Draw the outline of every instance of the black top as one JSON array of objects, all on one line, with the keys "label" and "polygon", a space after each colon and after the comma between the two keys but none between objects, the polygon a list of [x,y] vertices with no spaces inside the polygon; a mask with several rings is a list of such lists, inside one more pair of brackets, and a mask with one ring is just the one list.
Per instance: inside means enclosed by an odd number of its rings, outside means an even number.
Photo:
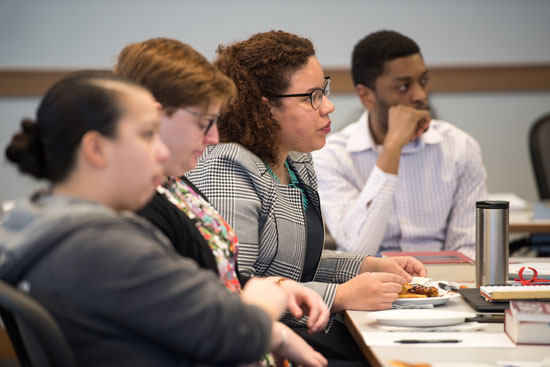
[{"label": "black top", "polygon": [[[217,264],[208,244],[196,227],[195,220],[190,219],[187,215],[174,205],[162,194],[156,192],[152,200],[144,207],[137,212],[137,214],[147,219],[159,229],[170,241],[178,253],[185,257],[195,260],[201,268],[209,269],[218,274]],[[206,200],[206,197],[189,181],[182,176],[182,180]]]},{"label": "black top", "polygon": [[[136,213],[147,219],[165,235],[170,241],[178,253],[183,256],[194,260],[201,268],[212,270],[219,275],[216,261],[210,247],[196,226],[196,220],[190,218],[177,207],[170,202],[164,195],[155,192],[153,199],[145,206]],[[205,200],[208,201],[205,195],[193,184],[186,177],[180,177],[183,181]],[[241,286],[245,285],[249,278],[239,273],[238,266],[236,262],[235,267]]]},{"label": "black top", "polygon": [[[312,204],[312,200],[308,197],[308,207],[305,212],[307,236],[306,241],[307,246],[303,272],[302,273],[301,282],[308,282],[313,280],[323,248],[323,243],[324,231],[320,213],[318,208]],[[300,181],[296,186],[300,187],[306,196],[307,195],[303,185]]]}]

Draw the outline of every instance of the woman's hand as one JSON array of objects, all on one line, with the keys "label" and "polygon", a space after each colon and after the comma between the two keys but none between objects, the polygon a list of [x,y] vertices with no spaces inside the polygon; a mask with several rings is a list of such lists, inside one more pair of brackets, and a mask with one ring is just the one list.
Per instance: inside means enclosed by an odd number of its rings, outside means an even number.
[{"label": "woman's hand", "polygon": [[274,322],[272,328],[271,351],[275,358],[276,366],[279,367],[284,367],[284,360],[287,359],[298,365],[306,367],[323,367],[328,365],[327,361],[320,353],[316,351],[291,329],[279,322]]},{"label": "woman's hand", "polygon": [[393,302],[398,298],[398,294],[401,290],[406,281],[403,277],[395,274],[385,273],[372,273],[368,272],[360,274],[346,282],[338,286],[331,312],[337,312],[345,310],[381,310],[390,308]]},{"label": "woman's hand", "polygon": [[401,256],[380,258],[368,256],[362,264],[360,272],[384,272],[398,275],[404,278],[408,282],[412,281],[412,276],[417,276],[424,277],[427,275],[427,271],[424,265],[414,257],[406,256]]},{"label": "woman's hand", "polygon": [[[279,283],[283,289],[287,292],[288,298],[287,309],[292,315],[294,317],[298,319],[304,315],[308,316],[307,325],[310,333],[315,333],[321,331],[327,323],[330,317],[330,313],[324,301],[319,294],[297,282],[292,280],[283,278],[283,281]],[[270,279],[275,278],[275,282],[282,278],[270,277]]]},{"label": "woman's hand", "polygon": [[244,303],[255,305],[261,308],[268,313],[272,320],[278,320],[286,309],[288,302],[288,292],[283,289],[273,281],[267,278],[251,278],[246,284],[241,293],[241,298]]}]

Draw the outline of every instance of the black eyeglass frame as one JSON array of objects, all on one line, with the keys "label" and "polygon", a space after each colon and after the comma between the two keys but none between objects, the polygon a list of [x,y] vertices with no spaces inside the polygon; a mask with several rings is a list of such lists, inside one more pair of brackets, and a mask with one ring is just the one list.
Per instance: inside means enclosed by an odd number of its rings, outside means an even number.
[{"label": "black eyeglass frame", "polygon": [[[328,98],[330,95],[330,91],[331,81],[330,76],[327,76],[323,78],[326,82],[326,83],[323,88],[319,88],[314,90],[309,93],[294,94],[280,95],[275,95],[274,97],[278,98],[297,97],[304,97],[309,96],[311,106],[315,110],[319,109],[321,107],[323,98],[322,97],[326,97]],[[322,95],[319,106],[315,107],[313,103],[313,94],[317,92],[318,91],[322,91]]]},{"label": "black eyeglass frame", "polygon": [[212,126],[217,122],[220,116],[218,115],[214,115],[214,117],[212,117],[213,115],[202,114],[202,113],[186,109],[187,108],[181,107],[179,107],[183,110],[191,114],[192,115],[204,120],[208,121],[208,124],[204,132],[204,135],[207,135]]}]

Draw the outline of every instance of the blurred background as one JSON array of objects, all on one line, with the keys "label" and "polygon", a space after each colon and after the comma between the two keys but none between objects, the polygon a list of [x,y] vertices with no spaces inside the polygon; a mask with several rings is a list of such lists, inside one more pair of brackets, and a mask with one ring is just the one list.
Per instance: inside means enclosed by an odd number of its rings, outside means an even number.
[{"label": "blurred background", "polygon": [[[550,66],[550,0],[544,0],[416,0],[311,1],[287,0],[270,1],[252,0],[151,1],[139,0],[1,0],[0,5],[0,72],[89,69],[111,69],[118,52],[129,43],[160,36],[175,38],[191,45],[213,61],[217,46],[244,39],[255,33],[273,29],[282,29],[311,39],[316,48],[318,58],[325,69],[345,70],[349,68],[352,50],[356,42],[369,33],[381,29],[394,29],[414,39],[419,45],[427,65],[434,68],[459,67]],[[531,202],[538,199],[528,148],[527,133],[535,119],[550,111],[550,88],[527,88],[520,90],[497,90],[433,91],[431,101],[438,118],[449,121],[470,134],[481,144],[488,177],[489,192],[512,192]],[[0,98],[0,144],[2,151],[0,162],[0,201],[25,196],[40,183],[20,175],[5,160],[3,151],[9,139],[18,128],[21,117],[33,117],[39,101],[40,95],[15,96],[4,93]],[[332,116],[334,132],[359,117],[363,108],[350,88],[330,97],[337,109]],[[506,74],[501,74],[497,77],[506,79]]]}]

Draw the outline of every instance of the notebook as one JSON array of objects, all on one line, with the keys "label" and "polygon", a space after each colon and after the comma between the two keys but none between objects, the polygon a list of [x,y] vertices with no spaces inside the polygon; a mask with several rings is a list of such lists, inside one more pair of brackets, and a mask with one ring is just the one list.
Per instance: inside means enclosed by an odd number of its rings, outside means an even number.
[{"label": "notebook", "polygon": [[468,304],[478,311],[483,312],[503,312],[509,308],[509,302],[490,302],[486,300],[481,296],[479,288],[468,288],[466,289],[459,289],[459,292]]},{"label": "notebook", "polygon": [[457,251],[446,251],[424,252],[404,252],[398,251],[392,252],[384,251],[380,253],[383,257],[402,256],[410,256],[414,257],[418,260],[424,264],[440,264],[459,263],[463,263],[474,264],[474,260],[470,258],[462,253]]},{"label": "notebook", "polygon": [[523,286],[519,285],[494,285],[490,286],[480,286],[480,294],[487,300],[492,302],[519,299],[525,300],[530,299],[539,300],[550,299],[550,285],[527,285]]}]

